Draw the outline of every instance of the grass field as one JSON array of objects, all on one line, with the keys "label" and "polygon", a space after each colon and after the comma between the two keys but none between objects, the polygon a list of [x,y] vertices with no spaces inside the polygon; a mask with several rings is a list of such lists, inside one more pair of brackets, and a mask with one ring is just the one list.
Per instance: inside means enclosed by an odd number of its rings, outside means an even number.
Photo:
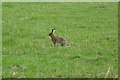
[{"label": "grass field", "polygon": [[[79,78],[103,78],[106,76],[108,78],[115,78],[118,74],[118,19],[117,21],[118,14],[117,3],[80,3],[53,3],[55,2],[47,3],[41,2],[35,3],[21,3],[16,2],[12,3],[3,3],[2,4],[2,68],[2,77],[5,78],[11,77],[15,78],[19,77],[20,78],[54,78],[58,77],[63,78],[74,78],[72,77]],[[62,47],[58,44],[55,46],[52,45],[51,39],[48,35],[51,31],[52,28],[56,28],[55,35],[65,37],[68,41],[71,47]],[[111,68],[107,76],[106,75],[109,68]]]}]

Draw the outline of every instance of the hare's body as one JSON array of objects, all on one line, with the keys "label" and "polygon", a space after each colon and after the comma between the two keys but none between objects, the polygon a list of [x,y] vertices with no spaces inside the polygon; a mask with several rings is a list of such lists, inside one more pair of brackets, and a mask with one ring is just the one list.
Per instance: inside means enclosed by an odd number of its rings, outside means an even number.
[{"label": "hare's body", "polygon": [[67,44],[67,40],[61,37],[56,36],[53,34],[54,30],[52,28],[52,31],[49,35],[51,38],[54,45],[57,43],[58,43],[62,46],[69,46]]},{"label": "hare's body", "polygon": [[57,36],[53,36],[51,37],[53,44],[54,42],[54,46],[56,43],[60,43],[61,46],[65,46],[67,42],[65,39]]}]

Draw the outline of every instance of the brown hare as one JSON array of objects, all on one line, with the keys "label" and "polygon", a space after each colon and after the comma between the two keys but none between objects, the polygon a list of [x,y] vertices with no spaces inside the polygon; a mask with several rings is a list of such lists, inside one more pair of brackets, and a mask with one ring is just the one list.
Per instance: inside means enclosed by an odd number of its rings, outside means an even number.
[{"label": "brown hare", "polygon": [[52,31],[49,35],[51,38],[54,45],[54,47],[56,43],[58,43],[62,46],[70,46],[67,44],[67,40],[61,37],[56,36],[54,35],[55,29],[56,28],[52,29]]}]

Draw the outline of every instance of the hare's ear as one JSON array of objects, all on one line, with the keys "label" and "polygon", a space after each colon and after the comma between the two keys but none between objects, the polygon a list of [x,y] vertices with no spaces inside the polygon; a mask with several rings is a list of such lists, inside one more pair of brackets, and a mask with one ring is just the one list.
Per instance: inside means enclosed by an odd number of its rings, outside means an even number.
[{"label": "hare's ear", "polygon": [[52,32],[54,33],[55,32],[55,28],[51,30],[53,31]]}]

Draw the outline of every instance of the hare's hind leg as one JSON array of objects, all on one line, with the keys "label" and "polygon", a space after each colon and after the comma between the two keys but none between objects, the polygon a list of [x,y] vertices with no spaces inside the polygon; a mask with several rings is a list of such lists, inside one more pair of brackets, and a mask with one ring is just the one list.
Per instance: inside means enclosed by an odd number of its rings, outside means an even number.
[{"label": "hare's hind leg", "polygon": [[65,43],[62,43],[61,46],[65,46]]}]

